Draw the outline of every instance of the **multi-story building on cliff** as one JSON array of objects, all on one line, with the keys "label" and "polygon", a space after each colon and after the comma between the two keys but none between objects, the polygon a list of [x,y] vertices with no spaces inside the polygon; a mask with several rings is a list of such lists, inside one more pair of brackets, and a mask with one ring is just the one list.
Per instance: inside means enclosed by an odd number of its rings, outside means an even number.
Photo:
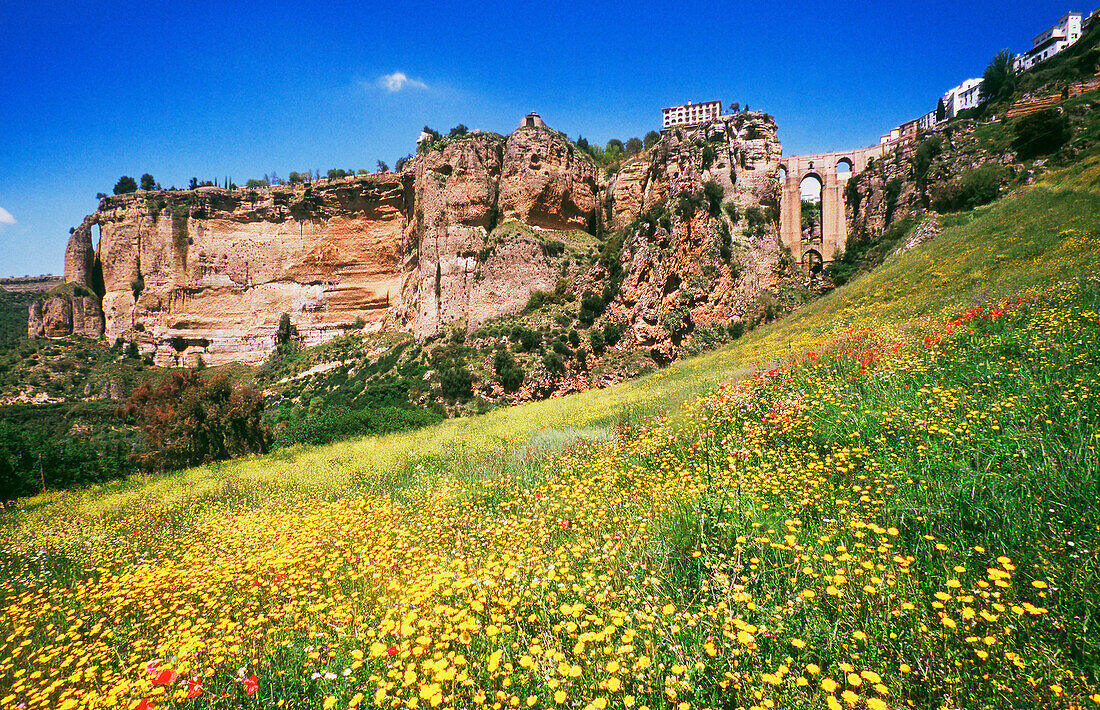
[{"label": "multi-story building on cliff", "polygon": [[696,125],[717,119],[721,114],[721,101],[712,101],[695,104],[690,101],[686,104],[662,109],[663,120],[661,125],[665,129],[680,126]]},{"label": "multi-story building on cliff", "polygon": [[1033,39],[1033,48],[1026,53],[1015,55],[1013,67],[1017,73],[1028,70],[1035,65],[1059,53],[1076,42],[1082,36],[1082,13],[1076,12],[1070,12],[1063,16],[1056,25],[1048,29]]},{"label": "multi-story building on cliff", "polygon": [[983,82],[983,78],[971,78],[947,91],[942,97],[945,110],[945,118],[955,117],[960,112],[965,109],[978,107],[981,99],[980,89]]}]

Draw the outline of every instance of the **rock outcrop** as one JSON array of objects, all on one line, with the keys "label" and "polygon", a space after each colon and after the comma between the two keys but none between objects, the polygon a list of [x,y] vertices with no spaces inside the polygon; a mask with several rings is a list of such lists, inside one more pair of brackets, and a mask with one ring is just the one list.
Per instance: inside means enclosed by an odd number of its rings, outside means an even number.
[{"label": "rock outcrop", "polygon": [[[280,316],[287,313],[305,345],[322,342],[354,328],[401,329],[425,339],[455,326],[472,330],[485,320],[520,311],[534,291],[599,289],[610,278],[622,287],[607,312],[631,330],[627,341],[669,358],[696,328],[745,317],[756,294],[775,287],[779,249],[773,234],[749,233],[738,210],[774,201],[780,149],[772,119],[764,114],[743,112],[698,128],[669,131],[655,147],[627,163],[609,180],[586,152],[546,126],[523,126],[507,137],[481,132],[429,140],[401,172],[260,188],[145,191],[105,198],[72,234],[66,254],[66,281],[83,291],[42,301],[31,309],[31,334],[53,337],[67,332],[104,332],[109,341],[132,341],[161,365],[263,361],[273,349]],[[621,276],[593,263],[599,244],[614,228],[622,232]],[[704,203],[703,184],[718,183],[724,200],[738,207],[728,213]],[[92,227],[100,228],[99,246],[93,250]],[[563,252],[574,233],[573,253]],[[652,216],[663,209],[664,223]]]},{"label": "rock outcrop", "polygon": [[28,321],[28,336],[33,337],[45,337],[54,338],[78,335],[94,338],[103,337],[105,322],[99,299],[86,288],[76,284],[66,284],[55,288],[29,306]]},{"label": "rock outcrop", "polygon": [[557,230],[583,229],[590,228],[596,211],[597,197],[596,172],[593,163],[571,144],[546,127],[518,128],[508,139],[504,153],[500,186],[500,210],[504,220],[515,219],[533,227]]}]

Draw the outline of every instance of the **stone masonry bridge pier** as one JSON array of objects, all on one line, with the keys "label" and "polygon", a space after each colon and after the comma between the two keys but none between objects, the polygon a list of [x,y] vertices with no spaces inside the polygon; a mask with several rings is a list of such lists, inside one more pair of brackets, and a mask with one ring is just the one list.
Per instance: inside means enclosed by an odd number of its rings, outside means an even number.
[{"label": "stone masonry bridge pier", "polygon": [[[818,154],[786,157],[780,160],[780,243],[789,249],[792,257],[810,274],[836,259],[837,254],[845,250],[848,236],[848,218],[844,195],[845,184],[850,177],[865,170],[873,159],[880,160],[895,150],[905,138],[867,148]],[[817,178],[821,185],[821,218],[820,233],[814,233],[811,238],[804,240],[802,229],[802,212],[801,182],[809,177]]]}]

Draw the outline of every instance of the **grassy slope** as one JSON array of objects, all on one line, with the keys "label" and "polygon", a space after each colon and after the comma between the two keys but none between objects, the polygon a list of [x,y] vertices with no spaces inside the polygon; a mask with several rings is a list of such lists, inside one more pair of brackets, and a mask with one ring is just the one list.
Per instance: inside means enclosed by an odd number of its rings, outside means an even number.
[{"label": "grassy slope", "polygon": [[465,478],[510,468],[535,466],[547,451],[559,449],[581,436],[610,436],[612,429],[660,412],[673,410],[679,403],[753,371],[760,364],[778,361],[855,328],[868,326],[899,335],[918,333],[943,317],[976,304],[996,302],[1029,289],[1093,270],[1100,251],[1100,158],[1094,158],[972,213],[949,218],[937,240],[888,261],[883,267],[769,326],[753,332],[727,348],[676,364],[656,374],[614,387],[497,411],[484,416],[452,420],[419,431],[341,443],[314,449],[289,449],[273,455],[155,477],[139,478],[83,491],[54,493],[27,500],[24,505],[42,515],[96,513],[155,498],[168,503],[228,490],[239,492],[258,502],[276,495],[275,488],[311,489],[331,496],[352,486],[398,490],[407,485],[429,485],[437,477],[421,473],[446,470]]}]

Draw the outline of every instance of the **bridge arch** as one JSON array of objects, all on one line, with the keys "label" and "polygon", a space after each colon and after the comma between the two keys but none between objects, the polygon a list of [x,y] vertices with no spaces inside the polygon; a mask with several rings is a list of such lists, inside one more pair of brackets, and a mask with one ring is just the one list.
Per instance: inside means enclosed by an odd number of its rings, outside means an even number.
[{"label": "bridge arch", "polygon": [[[848,233],[847,210],[844,198],[844,188],[849,178],[865,170],[871,160],[879,160],[908,141],[900,140],[895,142],[854,150],[798,156],[788,156],[781,159],[779,165],[784,172],[780,172],[780,238],[783,245],[790,250],[792,258],[811,273],[813,268],[832,262],[846,247]],[[813,176],[821,182],[821,240],[814,243],[802,243],[801,184],[804,179]]]}]

